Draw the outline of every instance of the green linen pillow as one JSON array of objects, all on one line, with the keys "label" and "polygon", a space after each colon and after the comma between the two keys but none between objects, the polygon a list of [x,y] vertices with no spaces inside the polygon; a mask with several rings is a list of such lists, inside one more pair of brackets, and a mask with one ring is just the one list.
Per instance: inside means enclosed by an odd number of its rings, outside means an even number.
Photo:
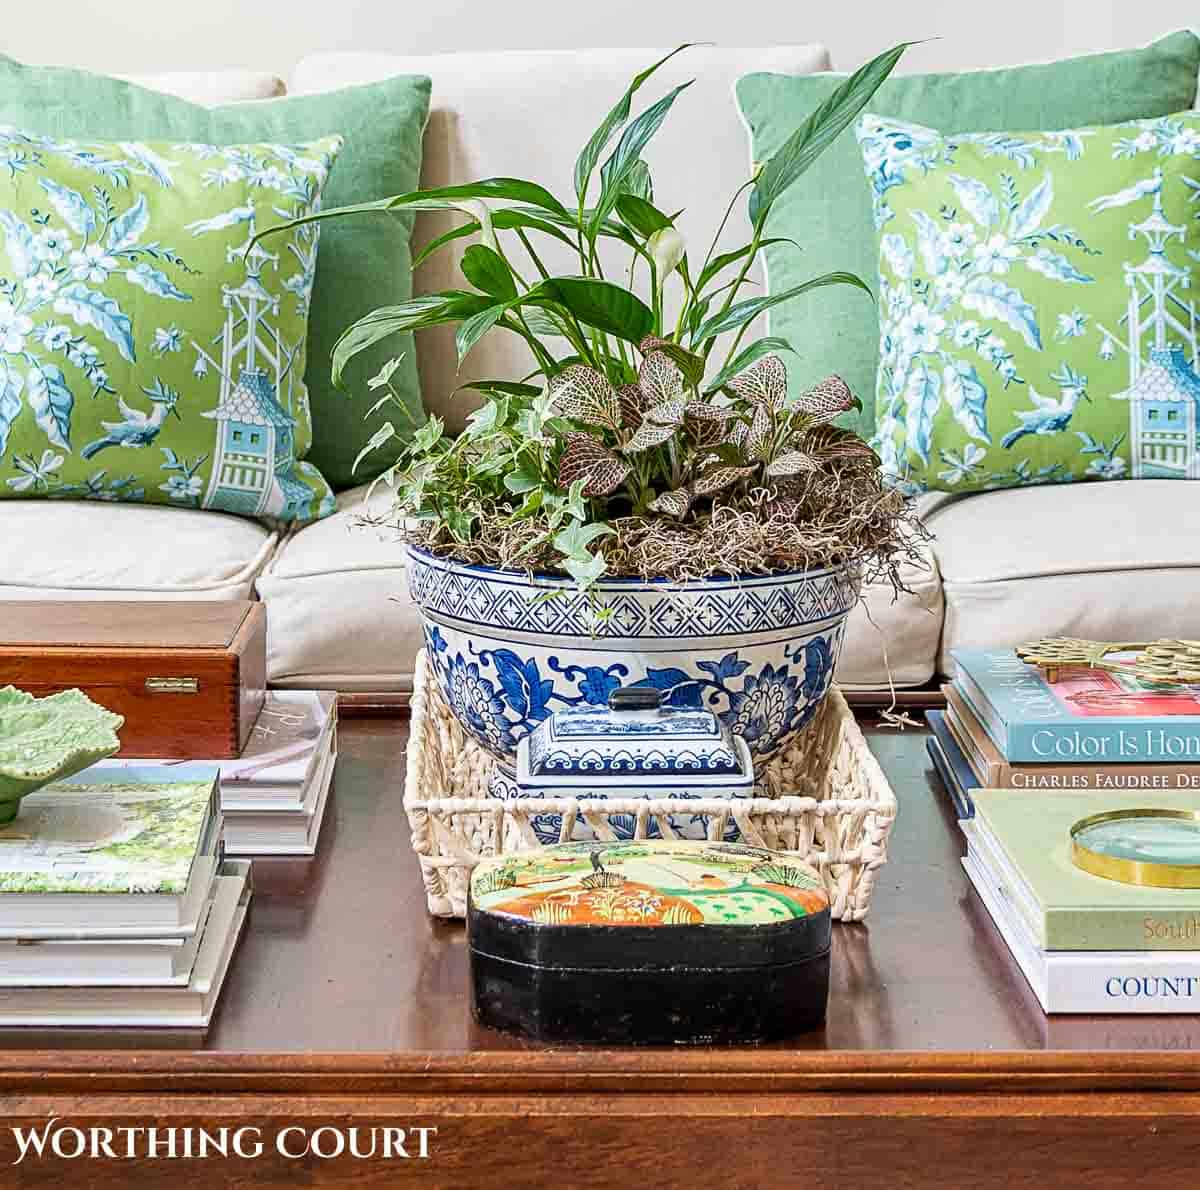
[{"label": "green linen pillow", "polygon": [[[114,79],[70,68],[26,66],[0,55],[0,122],[53,137],[121,141],[163,140],[228,145],[263,142],[292,144],[340,134],[346,141],[323,197],[326,208],[367,201],[413,190],[419,185],[422,137],[429,106],[430,81],[423,77],[398,77],[328,93],[237,103],[210,109]],[[370,454],[356,474],[352,464],[374,428],[363,420],[376,398],[365,383],[389,357],[403,352],[405,358],[391,380],[418,423],[424,419],[411,336],[396,337],[357,357],[347,379],[350,396],[332,387],[330,357],[333,345],[347,325],[379,306],[396,304],[411,298],[411,211],[388,216],[333,221],[324,225],[310,313],[307,382],[312,407],[313,435],[311,450],[301,449],[338,490],[364,482],[389,467],[405,444],[403,439]]]},{"label": "green linen pillow", "polygon": [[1200,478],[1200,373],[1200,309],[1191,280],[1200,260],[1196,205],[1200,192],[1200,115],[1188,114],[1064,132],[943,135],[932,129],[868,113],[856,126],[880,231],[880,344],[875,445],[886,473],[908,491],[966,491],[1095,478]]},{"label": "green linen pillow", "polygon": [[333,493],[315,466],[298,458],[298,446],[308,435],[309,411],[304,382],[307,323],[319,224],[297,228],[269,247],[249,247],[254,231],[315,211],[342,141],[333,136],[307,144],[251,144],[226,147],[168,142],[61,140],[0,125],[0,491],[9,496],[74,497],[172,504],[303,522],[334,511]]},{"label": "green linen pillow", "polygon": [[[1001,131],[1012,128],[1060,129],[1172,114],[1193,107],[1200,70],[1200,38],[1181,31],[1142,49],[1085,56],[1048,64],[950,74],[892,76],[872,98],[872,111],[951,133]],[[847,129],[773,206],[767,233],[796,239],[803,251],[782,243],[768,248],[765,256],[770,292],[781,292],[809,278],[834,269],[852,270],[872,284],[876,260],[869,190],[862,185],[862,162],[851,130]],[[831,373],[839,373],[863,400],[863,413],[844,421],[868,437],[873,429],[873,402],[878,343],[877,311],[860,291],[833,286],[776,307],[770,315],[771,332],[788,340],[798,354],[787,356],[791,385],[798,392]],[[754,73],[739,80],[735,95],[751,136],[753,160],[765,161],[815,108],[831,95],[845,75],[819,74],[800,77]]]}]

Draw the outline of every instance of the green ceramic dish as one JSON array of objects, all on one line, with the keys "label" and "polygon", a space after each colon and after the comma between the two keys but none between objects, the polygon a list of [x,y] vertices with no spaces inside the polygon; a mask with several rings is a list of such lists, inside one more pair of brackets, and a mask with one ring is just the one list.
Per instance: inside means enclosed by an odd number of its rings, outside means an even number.
[{"label": "green ceramic dish", "polygon": [[10,685],[0,689],[0,825],[10,822],[16,815],[22,798],[49,783],[68,777],[117,752],[120,745],[117,733],[125,720],[95,703],[77,688],[39,699]]}]

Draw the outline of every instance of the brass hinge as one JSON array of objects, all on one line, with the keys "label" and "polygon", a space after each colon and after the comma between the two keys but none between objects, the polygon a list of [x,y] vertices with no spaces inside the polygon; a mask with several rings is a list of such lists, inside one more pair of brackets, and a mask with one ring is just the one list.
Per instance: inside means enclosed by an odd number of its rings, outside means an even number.
[{"label": "brass hinge", "polygon": [[144,687],[147,692],[155,693],[196,694],[199,690],[199,679],[192,677],[150,677],[145,680]]}]

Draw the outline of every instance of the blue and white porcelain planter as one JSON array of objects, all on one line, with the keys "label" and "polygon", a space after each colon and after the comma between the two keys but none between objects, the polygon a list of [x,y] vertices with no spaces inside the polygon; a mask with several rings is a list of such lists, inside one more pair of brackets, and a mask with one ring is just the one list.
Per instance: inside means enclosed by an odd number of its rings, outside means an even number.
[{"label": "blue and white porcelain planter", "polygon": [[829,689],[842,644],[846,617],[858,599],[862,576],[854,564],[813,571],[678,583],[632,579],[601,580],[584,596],[569,577],[535,576],[464,564],[408,546],[409,592],[422,613],[429,657],[446,700],[462,727],[514,776],[517,742],[555,711],[566,707],[605,706],[613,688],[648,685],[662,691],[665,706],[709,709],[748,746],[756,766],[774,756],[810,721]]}]

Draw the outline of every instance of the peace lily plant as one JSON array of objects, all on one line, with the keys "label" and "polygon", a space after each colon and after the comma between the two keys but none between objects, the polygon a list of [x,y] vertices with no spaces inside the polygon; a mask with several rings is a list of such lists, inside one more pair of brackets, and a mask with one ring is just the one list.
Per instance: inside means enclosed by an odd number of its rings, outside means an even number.
[{"label": "peace lily plant", "polygon": [[[577,156],[570,202],[531,180],[497,177],[323,212],[300,222],[411,210],[454,209],[464,222],[426,246],[415,264],[455,240],[474,239],[461,256],[464,286],[372,312],[345,331],[332,354],[335,383],[358,352],[396,333],[454,323],[460,362],[486,333],[521,335],[536,365],[528,375],[477,381],[469,386],[485,398],[459,437],[449,437],[438,417],[403,429],[410,436],[398,462],[381,477],[395,492],[395,514],[409,540],[458,561],[533,572],[566,573],[585,588],[607,574],[681,579],[875,561],[894,577],[907,514],[900,498],[882,487],[872,449],[833,420],[859,403],[835,376],[810,391],[789,395],[781,353],[804,349],[773,336],[744,341],[759,313],[827,285],[868,286],[849,272],[830,272],[784,292],[744,297],[753,263],[764,246],[787,242],[764,231],[773,205],[865,106],[907,46],[887,51],[847,78],[731,198],[723,223],[702,255],[676,230],[676,214],[658,203],[643,152],[688,84],[676,87],[631,120],[634,95],[681,47],[637,75]],[[717,243],[737,204],[747,196],[751,237],[741,248],[717,253]],[[574,273],[556,276],[537,249],[548,239],[565,246],[578,258]],[[598,245],[617,240],[629,250],[629,267],[617,278],[604,275]],[[381,395],[371,414],[392,404],[408,415],[391,382],[395,359],[369,382]],[[363,455],[401,434],[390,420],[376,431]]]}]

